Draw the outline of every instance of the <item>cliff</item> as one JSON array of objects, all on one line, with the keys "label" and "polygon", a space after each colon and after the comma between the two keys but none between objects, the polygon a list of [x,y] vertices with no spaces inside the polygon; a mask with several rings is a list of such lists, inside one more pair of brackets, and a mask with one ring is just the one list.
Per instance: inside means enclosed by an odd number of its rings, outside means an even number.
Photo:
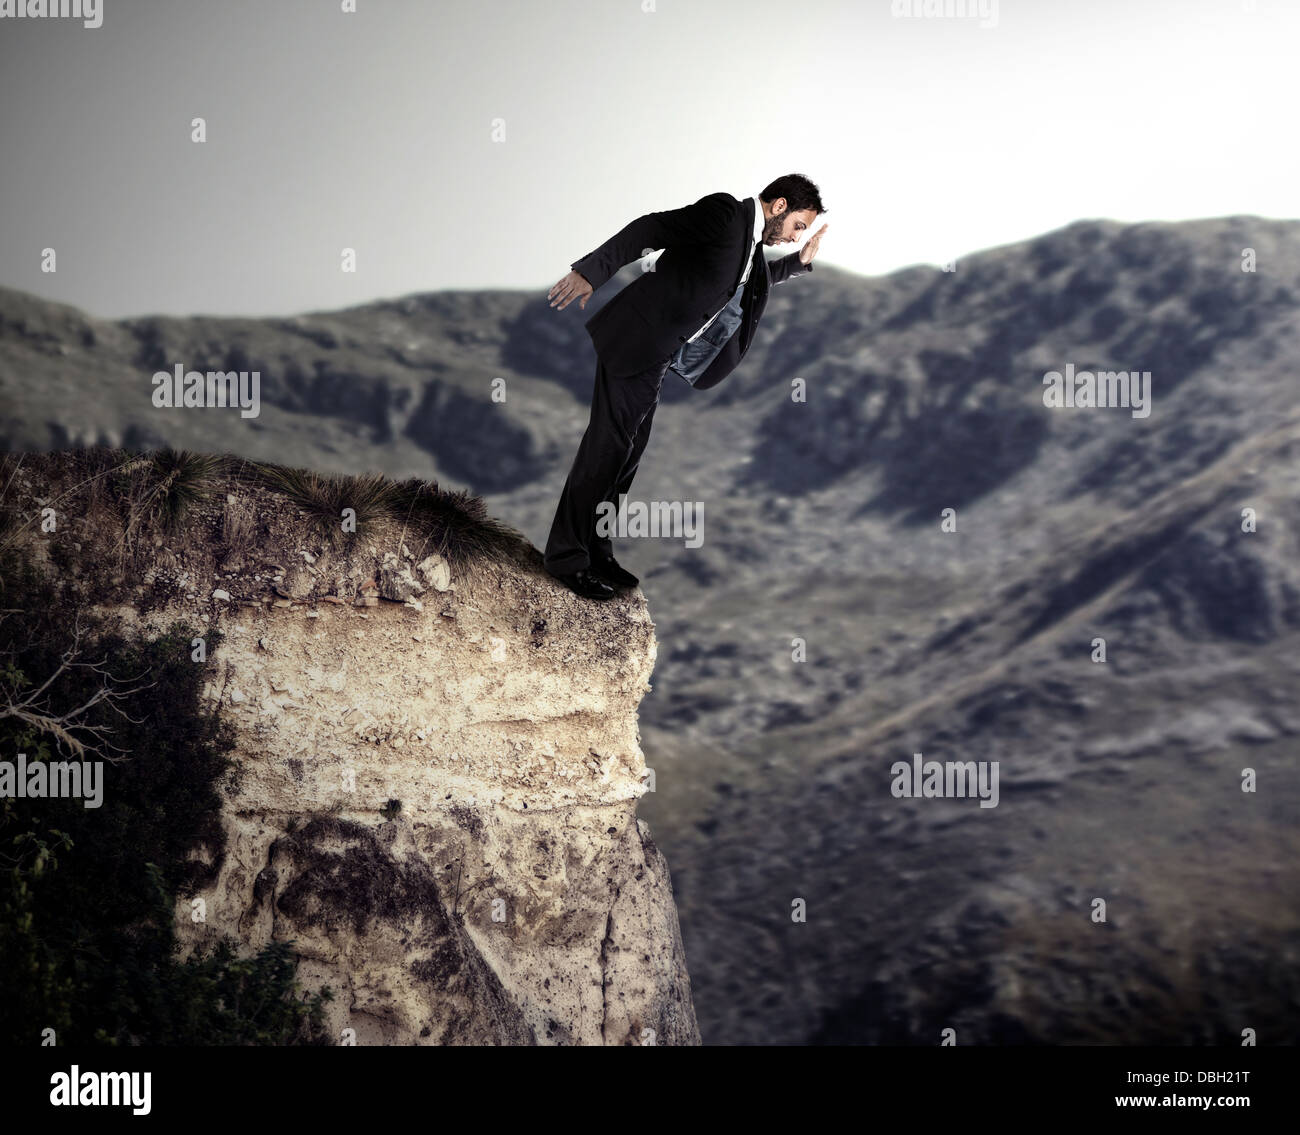
[{"label": "cliff", "polygon": [[[515,532],[486,518],[479,500],[417,482],[332,478],[217,458],[94,449],[8,459],[6,509],[34,553],[130,635],[150,637],[180,619],[221,633],[213,651],[196,641],[196,661],[206,667],[206,699],[235,732],[234,766],[222,792],[223,848],[192,853],[209,867],[206,884],[176,902],[176,929],[187,952],[230,935],[243,953],[291,940],[303,990],[332,989],[325,1020],[333,1038],[363,1044],[699,1044],[669,870],[635,809],[646,783],[636,712],[656,660],[655,630],[639,591],[603,605],[585,603],[543,574],[538,552]],[[42,508],[53,508],[57,531],[37,533]],[[332,521],[354,505],[355,533]]]}]

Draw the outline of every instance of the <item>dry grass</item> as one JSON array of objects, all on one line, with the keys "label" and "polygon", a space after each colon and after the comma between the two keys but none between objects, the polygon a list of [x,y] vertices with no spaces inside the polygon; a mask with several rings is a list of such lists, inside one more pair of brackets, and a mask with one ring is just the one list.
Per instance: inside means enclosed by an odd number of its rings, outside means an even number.
[{"label": "dry grass", "polygon": [[222,540],[226,555],[234,554],[244,558],[254,549],[256,525],[256,512],[252,502],[248,497],[237,496],[232,500],[227,500],[222,517]]},{"label": "dry grass", "polygon": [[184,522],[197,507],[211,499],[220,488],[229,471],[224,457],[164,449],[129,461],[114,473],[114,479],[126,497],[120,501],[123,528],[119,546],[121,558],[136,567],[153,555],[155,537],[174,538],[180,534]]},{"label": "dry grass", "polygon": [[447,560],[454,572],[464,577],[474,577],[483,567],[509,558],[512,551],[525,541],[516,530],[489,516],[484,501],[468,492],[442,490],[433,482],[410,479],[394,485],[393,517],[402,523],[404,532],[412,531],[421,549],[417,558],[435,551]]},{"label": "dry grass", "polygon": [[489,516],[484,501],[468,491],[447,491],[434,482],[415,478],[395,483],[379,473],[343,476],[258,462],[248,464],[254,480],[284,494],[311,517],[315,534],[333,547],[353,534],[344,529],[344,509],[352,509],[356,534],[384,519],[401,524],[399,544],[405,542],[416,551],[418,559],[435,552],[443,556],[460,577],[472,577],[497,560],[508,557],[524,538],[515,530]]},{"label": "dry grass", "polygon": [[381,474],[368,473],[357,476],[326,474],[302,468],[294,468],[263,462],[249,462],[248,467],[256,481],[287,497],[306,513],[314,535],[332,548],[336,548],[348,537],[360,533],[371,524],[390,515],[393,495],[393,484]]},{"label": "dry grass", "polygon": [[486,503],[468,491],[445,491],[434,482],[415,478],[396,483],[378,472],[349,477],[255,461],[166,449],[147,453],[100,447],[58,453],[5,455],[0,460],[0,545],[40,536],[40,511],[27,508],[20,512],[12,506],[14,476],[20,468],[59,516],[78,515],[115,555],[117,569],[136,574],[157,558],[162,540],[174,545],[186,538],[186,525],[221,493],[231,494],[215,518],[226,553],[245,555],[255,551],[259,536],[259,489],[282,495],[306,515],[308,534],[334,550],[381,524],[397,526],[397,551],[404,542],[418,560],[435,551],[444,557],[460,579],[479,577],[496,563],[510,560],[526,539],[514,529],[488,516]]},{"label": "dry grass", "polygon": [[40,533],[42,517],[38,509],[22,514],[13,505],[13,478],[24,465],[34,481],[70,481],[60,493],[45,497],[42,507],[54,508],[56,520],[74,510],[98,531],[115,530],[118,564],[135,563],[153,550],[153,538],[159,534],[175,536],[194,509],[218,490],[228,472],[227,458],[167,449],[149,453],[94,447],[65,454],[6,454],[0,472],[0,551]]}]

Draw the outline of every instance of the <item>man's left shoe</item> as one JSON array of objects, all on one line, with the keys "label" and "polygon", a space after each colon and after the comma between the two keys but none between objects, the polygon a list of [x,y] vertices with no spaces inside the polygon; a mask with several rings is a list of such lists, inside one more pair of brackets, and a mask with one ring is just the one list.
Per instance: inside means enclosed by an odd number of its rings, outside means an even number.
[{"label": "man's left shoe", "polygon": [[639,578],[622,568],[612,556],[605,558],[592,558],[590,568],[604,578],[617,585],[632,588],[639,584]]}]

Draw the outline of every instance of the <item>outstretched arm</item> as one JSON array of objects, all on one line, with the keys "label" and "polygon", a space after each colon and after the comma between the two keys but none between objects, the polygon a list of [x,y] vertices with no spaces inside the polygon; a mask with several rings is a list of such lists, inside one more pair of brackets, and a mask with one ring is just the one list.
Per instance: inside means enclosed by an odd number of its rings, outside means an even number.
[{"label": "outstretched arm", "polygon": [[703,244],[723,239],[729,231],[739,203],[727,193],[716,193],[704,197],[693,204],[678,209],[649,213],[631,222],[603,244],[570,266],[596,289],[603,285],[624,265],[645,255],[647,249],[654,250],[685,244]]}]

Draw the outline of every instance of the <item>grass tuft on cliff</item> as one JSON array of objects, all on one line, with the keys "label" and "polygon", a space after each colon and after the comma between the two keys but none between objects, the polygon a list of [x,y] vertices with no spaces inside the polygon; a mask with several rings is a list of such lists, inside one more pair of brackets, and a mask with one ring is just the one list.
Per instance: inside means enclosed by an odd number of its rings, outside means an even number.
[{"label": "grass tuft on cliff", "polygon": [[[179,548],[188,540],[212,542],[208,518],[218,516],[217,542],[230,554],[269,551],[267,517],[296,511],[302,537],[324,550],[349,552],[358,537],[372,536],[398,552],[403,542],[415,551],[417,560],[437,552],[461,579],[479,579],[495,571],[530,544],[520,532],[490,516],[483,500],[469,491],[443,489],[437,482],[417,478],[395,481],[380,473],[342,475],[237,458],[166,449],[150,452],[99,446],[68,452],[0,455],[0,551],[40,540],[53,524],[70,516],[85,520],[118,573],[134,574],[146,571],[162,547]],[[50,489],[40,497],[40,508],[15,506],[14,478],[20,474],[28,481]]]}]

